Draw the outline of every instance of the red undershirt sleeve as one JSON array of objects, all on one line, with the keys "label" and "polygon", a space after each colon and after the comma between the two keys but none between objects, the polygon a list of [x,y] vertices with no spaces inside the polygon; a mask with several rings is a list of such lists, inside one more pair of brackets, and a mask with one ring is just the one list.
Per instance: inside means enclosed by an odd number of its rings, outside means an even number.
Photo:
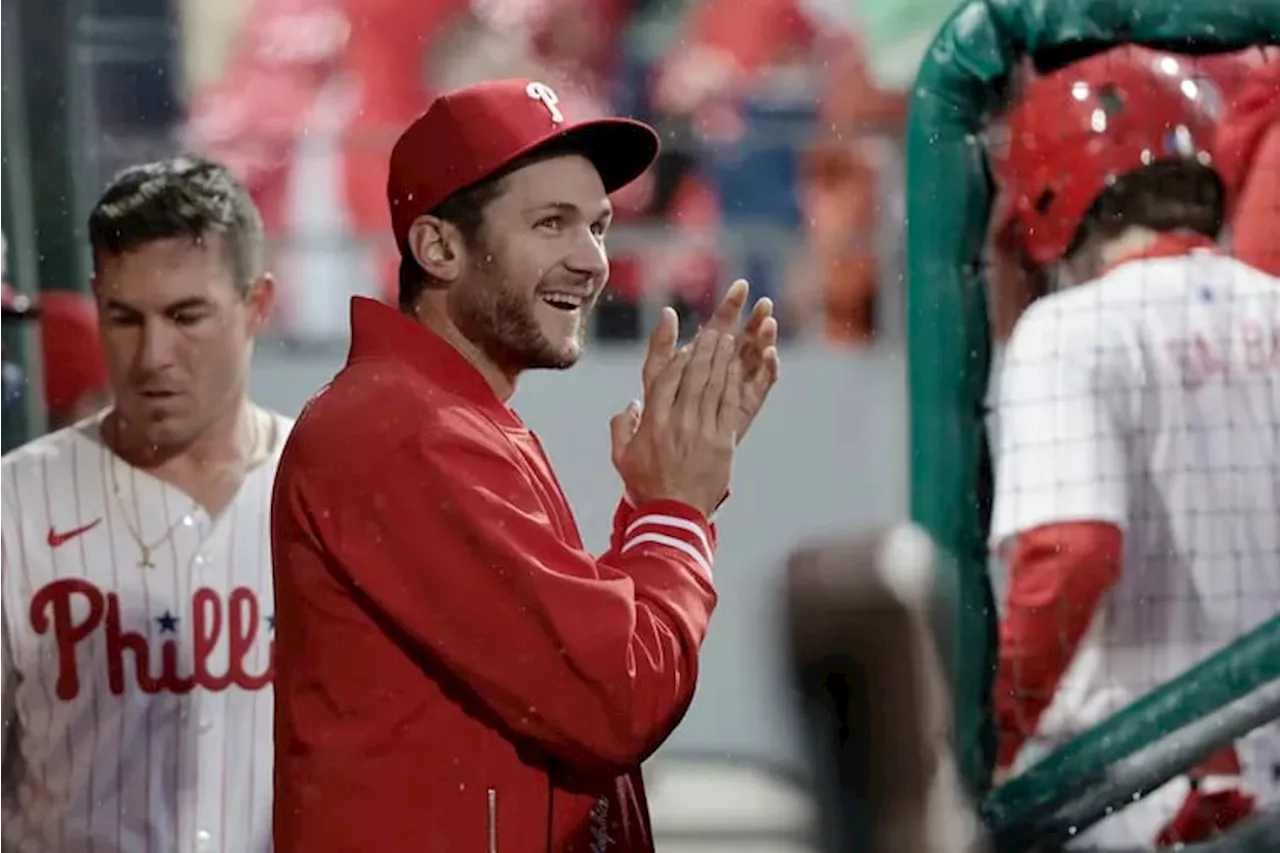
[{"label": "red undershirt sleeve", "polygon": [[998,767],[1009,767],[1026,739],[1033,733],[1108,592],[1120,576],[1123,534],[1116,525],[1100,522],[1069,522],[1039,526],[1019,535],[1009,549],[1008,564],[1009,580],[1005,613],[1000,626],[1000,650],[994,700],[999,736]]}]

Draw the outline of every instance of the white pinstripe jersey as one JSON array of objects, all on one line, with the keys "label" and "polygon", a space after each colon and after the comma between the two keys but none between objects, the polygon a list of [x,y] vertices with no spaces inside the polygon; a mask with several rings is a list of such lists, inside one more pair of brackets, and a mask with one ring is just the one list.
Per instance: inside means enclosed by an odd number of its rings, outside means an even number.
[{"label": "white pinstripe jersey", "polygon": [[[1122,573],[1084,637],[1040,725],[1033,747],[1054,747],[1123,708],[1275,615],[1280,594],[1280,281],[1226,256],[1198,249],[1187,254],[1132,260],[1096,280],[1039,300],[1022,315],[1006,352],[1000,380],[998,456],[991,536],[994,545],[1041,525],[1077,521],[1108,521],[1124,530]],[[1093,828],[1087,843],[1122,845],[1152,837],[1183,801],[1186,781],[1182,780]],[[1264,804],[1280,800],[1280,724],[1271,724],[1236,742],[1246,776]]]},{"label": "white pinstripe jersey", "polygon": [[[274,621],[269,533],[270,496],[278,459],[292,421],[276,415],[276,441],[268,461],[251,471],[226,511],[212,519],[183,492],[123,462],[100,441],[100,416],[39,439],[3,458],[4,850],[25,853],[205,853],[258,853],[271,847],[272,659]],[[142,567],[136,535],[153,548],[152,567]]]}]

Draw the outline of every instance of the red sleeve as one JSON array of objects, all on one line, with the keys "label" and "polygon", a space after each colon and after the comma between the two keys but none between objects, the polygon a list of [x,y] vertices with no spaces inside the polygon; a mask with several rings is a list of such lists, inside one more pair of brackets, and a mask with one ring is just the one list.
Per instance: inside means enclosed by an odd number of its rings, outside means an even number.
[{"label": "red sleeve", "polygon": [[1280,60],[1272,60],[1251,70],[1230,97],[1216,129],[1213,144],[1214,166],[1231,194],[1236,193],[1245,180],[1264,134],[1280,119],[1276,106],[1276,98],[1280,93]]},{"label": "red sleeve", "polygon": [[1247,176],[1244,180],[1235,206],[1231,223],[1234,256],[1241,261],[1274,276],[1280,276],[1280,250],[1274,236],[1280,232],[1280,119],[1266,131],[1259,143]]},{"label": "red sleeve", "polygon": [[1010,767],[1019,749],[1036,728],[1103,599],[1120,574],[1123,536],[1119,527],[1103,522],[1075,522],[1044,525],[1017,535],[1008,560],[1009,580],[1005,612],[1000,627],[1000,647],[994,701],[999,736],[998,767]]},{"label": "red sleeve", "polygon": [[617,513],[611,551],[598,560],[568,543],[504,440],[435,431],[401,446],[370,501],[351,501],[340,519],[339,561],[372,603],[428,655],[455,673],[514,732],[532,739],[574,767],[635,766],[667,737],[691,702],[698,670],[698,653],[716,598],[710,575],[714,533],[701,513],[676,501],[653,501]]},{"label": "red sleeve", "polygon": [[1280,59],[1271,61],[1254,69],[1231,101],[1218,126],[1214,143],[1214,165],[1227,187],[1233,203],[1231,227],[1234,253],[1237,258],[1272,275],[1280,275],[1280,253],[1275,246],[1274,235],[1280,222],[1277,200],[1280,196],[1280,105]]}]

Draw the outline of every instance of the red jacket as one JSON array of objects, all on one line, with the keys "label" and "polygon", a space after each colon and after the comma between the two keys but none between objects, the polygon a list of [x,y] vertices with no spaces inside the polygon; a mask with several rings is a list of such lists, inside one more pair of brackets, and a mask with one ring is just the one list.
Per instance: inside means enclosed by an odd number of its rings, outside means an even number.
[{"label": "red jacket", "polygon": [[413,320],[371,300],[354,300],[348,365],[305,408],[283,452],[275,485],[272,525],[276,604],[275,846],[278,853],[342,851],[649,851],[652,845],[639,765],[677,725],[693,696],[700,646],[716,598],[709,573],[715,534],[699,511],[668,500],[618,509],[609,552],[597,560],[585,551],[569,507],[537,439],[457,351]]}]

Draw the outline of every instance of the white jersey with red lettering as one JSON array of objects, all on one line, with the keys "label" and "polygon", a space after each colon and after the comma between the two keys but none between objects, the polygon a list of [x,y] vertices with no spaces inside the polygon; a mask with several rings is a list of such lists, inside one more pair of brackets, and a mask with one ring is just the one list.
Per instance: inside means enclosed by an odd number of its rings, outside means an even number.
[{"label": "white jersey with red lettering", "polygon": [[[1280,281],[1209,248],[1131,259],[1094,281],[1050,295],[1034,303],[1020,319],[1004,355],[998,398],[999,439],[991,539],[996,547],[1023,531],[1058,522],[1098,521],[1116,524],[1125,533],[1121,576],[1104,601],[1040,725],[1037,740],[1050,748],[1124,707],[1276,614],[1280,593]],[[1264,729],[1250,738],[1253,750],[1240,750],[1251,782],[1274,789],[1277,779],[1276,731]]]},{"label": "white jersey with red lettering", "polygon": [[102,443],[99,416],[26,444],[3,458],[4,850],[19,853],[257,853],[271,849],[273,596],[268,513],[275,470],[291,421],[273,414],[274,443],[267,461],[252,470],[226,510],[212,519],[183,492],[125,463]]}]

